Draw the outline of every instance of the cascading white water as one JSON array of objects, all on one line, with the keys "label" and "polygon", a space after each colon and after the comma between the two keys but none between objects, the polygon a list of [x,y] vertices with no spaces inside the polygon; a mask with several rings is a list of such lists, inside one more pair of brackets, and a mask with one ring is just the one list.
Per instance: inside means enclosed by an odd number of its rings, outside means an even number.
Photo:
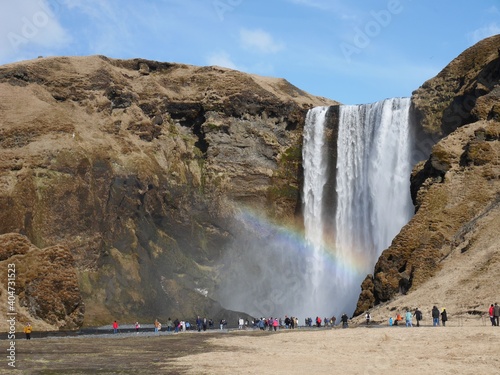
[{"label": "cascading white water", "polygon": [[[331,212],[335,217],[335,267],[328,276],[322,268],[312,270],[318,274],[312,278],[313,290],[319,289],[322,283],[334,284],[335,294],[330,307],[333,311],[353,311],[359,294],[359,286],[365,275],[372,272],[375,263],[382,250],[388,247],[395,236],[412,216],[413,208],[410,196],[410,182],[412,145],[409,130],[409,114],[410,98],[397,98],[366,105],[340,106],[337,148],[336,185],[336,212]],[[324,248],[325,234],[323,228],[323,221],[328,208],[322,205],[324,193],[326,164],[324,143],[316,138],[323,134],[325,108],[319,107],[309,111],[304,136],[304,221],[307,241],[313,245],[315,259]],[[323,294],[321,300],[326,300],[330,297]],[[315,309],[325,309],[316,305]]]},{"label": "cascading white water", "polygon": [[327,178],[326,150],[324,133],[325,117],[329,107],[317,107],[308,111],[306,118],[303,139],[303,158],[304,176],[303,191],[304,213],[305,239],[312,251],[307,266],[312,288],[302,303],[306,306],[313,306],[317,307],[320,302],[320,295],[319,290],[324,273],[321,260],[323,249],[323,211],[324,207],[323,202],[323,191]]}]

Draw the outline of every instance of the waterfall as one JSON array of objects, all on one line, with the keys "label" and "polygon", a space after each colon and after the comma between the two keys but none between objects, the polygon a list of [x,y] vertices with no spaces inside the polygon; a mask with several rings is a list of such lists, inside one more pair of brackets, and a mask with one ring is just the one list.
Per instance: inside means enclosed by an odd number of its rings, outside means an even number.
[{"label": "waterfall", "polygon": [[308,112],[305,123],[302,153],[304,174],[302,197],[305,235],[292,227],[284,227],[270,221],[259,212],[247,207],[239,207],[239,214],[234,217],[243,229],[225,253],[216,297],[225,308],[245,312],[256,317],[282,317],[286,315],[298,317],[301,325],[305,318],[340,316],[344,312],[349,315],[354,312],[363,278],[371,272],[379,255],[411,217],[413,210],[410,194],[411,153],[412,149],[408,118],[410,99],[391,99],[372,104],[355,106],[340,106],[338,130],[330,122],[334,107],[315,107]]},{"label": "waterfall", "polygon": [[307,274],[311,276],[309,282],[312,288],[302,302],[306,306],[317,306],[321,302],[320,298],[321,293],[320,289],[324,275],[321,258],[324,244],[323,243],[324,235],[323,212],[325,208],[323,202],[323,191],[327,179],[326,146],[324,134],[325,117],[329,107],[317,107],[308,111],[305,123],[303,149],[302,153],[303,158],[304,176],[303,192],[304,212],[305,239],[312,251],[309,258]]},{"label": "waterfall", "polygon": [[[336,210],[322,205],[325,193],[325,171],[329,170],[326,161],[323,131],[326,111],[325,107],[318,107],[309,111],[304,132],[303,160],[304,168],[304,187],[303,196],[305,237],[313,248],[312,264],[323,264],[314,260],[323,257],[322,252],[329,251],[334,253],[334,266],[328,270],[312,267],[312,290],[317,290],[326,283],[333,286],[329,295],[321,294],[320,300],[330,302],[330,311],[353,313],[359,293],[359,287],[365,275],[372,272],[374,264],[382,251],[389,246],[392,240],[413,215],[413,207],[410,195],[410,182],[412,146],[409,127],[409,116],[410,98],[396,98],[365,105],[340,106],[337,146],[336,185]],[[327,243],[324,222],[326,215],[334,215],[334,248]],[[317,306],[317,301],[311,301],[318,310],[324,310],[324,305]]]}]

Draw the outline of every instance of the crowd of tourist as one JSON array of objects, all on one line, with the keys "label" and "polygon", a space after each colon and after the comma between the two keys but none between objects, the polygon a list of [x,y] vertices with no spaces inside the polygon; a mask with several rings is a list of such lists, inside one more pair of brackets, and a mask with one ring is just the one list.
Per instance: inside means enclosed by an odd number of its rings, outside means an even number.
[{"label": "crowd of tourist", "polygon": [[[253,320],[238,318],[237,322],[237,326],[239,330],[252,328],[264,331],[277,331],[281,329],[288,329],[320,327],[334,327],[338,324],[336,316],[320,318],[318,315],[314,320],[310,317],[305,318],[301,327],[297,317],[285,315],[284,319],[280,317],[261,317]],[[202,318],[198,316],[193,324],[186,320],[172,319],[168,318],[164,331],[176,333],[192,330],[197,330],[198,332],[215,329],[215,325],[213,319]],[[407,327],[414,327],[414,321],[416,327],[420,327],[425,314],[417,307],[414,311],[407,310],[402,314],[398,312],[395,315],[388,318],[387,325],[392,326],[398,326],[403,325]],[[445,307],[440,310],[437,306],[433,306],[431,312],[432,326],[436,327],[441,326],[445,327],[448,320],[448,314]],[[496,303],[491,305],[488,312],[492,326],[499,326],[500,312],[500,306]],[[344,312],[340,319],[339,325],[343,328],[348,328],[350,319]],[[228,323],[224,318],[219,321],[218,329],[223,330],[227,329]],[[162,329],[162,324],[156,319],[154,323],[154,332],[159,333]],[[373,324],[372,316],[368,311],[365,315],[366,325]],[[118,324],[115,320],[112,325],[114,334],[118,332]],[[139,333],[140,326],[139,322],[135,322],[135,331]]]}]

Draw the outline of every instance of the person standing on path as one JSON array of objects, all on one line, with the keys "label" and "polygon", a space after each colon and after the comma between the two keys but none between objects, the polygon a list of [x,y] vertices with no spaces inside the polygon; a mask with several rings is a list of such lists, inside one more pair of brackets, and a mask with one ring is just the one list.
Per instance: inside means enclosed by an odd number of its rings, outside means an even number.
[{"label": "person standing on path", "polygon": [[155,328],[154,329],[155,333],[158,333],[159,331],[159,327],[160,323],[159,323],[158,319],[155,319],[154,326]]},{"label": "person standing on path", "polygon": [[410,311],[408,309],[405,315],[406,327],[413,327],[412,324],[412,315]]},{"label": "person standing on path", "polygon": [[440,316],[439,309],[435,306],[433,306],[432,313],[433,322],[433,326],[439,326],[439,314]]},{"label": "person standing on path", "polygon": [[443,327],[445,326],[447,319],[448,321],[446,309],[444,308],[443,307],[441,314],[441,319]]},{"label": "person standing on path", "polygon": [[28,322],[24,328],[24,332],[26,336],[26,339],[29,340],[31,339],[32,327],[30,323]]},{"label": "person standing on path", "polygon": [[498,326],[499,326],[500,314],[500,306],[496,303],[495,302],[494,309],[494,315],[495,325]]},{"label": "person standing on path", "polygon": [[420,308],[416,308],[416,311],[415,309],[414,315],[416,319],[417,323],[417,327],[421,326],[419,324],[420,320],[422,320],[422,312],[418,309]]},{"label": "person standing on path", "polygon": [[180,325],[180,321],[176,318],[173,323],[174,325],[174,332],[177,333],[179,332]]},{"label": "person standing on path", "polygon": [[272,320],[272,326],[275,332],[278,330],[279,324],[278,318],[274,318],[276,319]]},{"label": "person standing on path", "polygon": [[495,326],[496,324],[494,316],[494,306],[495,305],[491,304],[489,310],[489,315],[492,326]]},{"label": "person standing on path", "polygon": [[116,320],[113,322],[112,328],[113,326],[113,332],[116,334],[118,331],[118,324]]},{"label": "person standing on path", "polygon": [[341,317],[342,327],[343,328],[348,328],[348,317],[345,312]]}]

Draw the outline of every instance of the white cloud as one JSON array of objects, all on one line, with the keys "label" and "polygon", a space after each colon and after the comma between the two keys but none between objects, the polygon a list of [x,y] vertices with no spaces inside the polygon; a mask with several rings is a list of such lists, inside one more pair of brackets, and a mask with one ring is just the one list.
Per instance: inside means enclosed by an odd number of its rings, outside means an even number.
[{"label": "white cloud", "polygon": [[495,23],[490,24],[490,25],[477,29],[470,33],[468,35],[469,40],[473,43],[477,43],[481,40],[494,35],[500,34],[500,25]]},{"label": "white cloud", "polygon": [[65,46],[72,40],[67,32],[60,24],[56,14],[53,11],[58,9],[50,6],[47,0],[34,1],[28,0],[18,0],[2,3],[2,21],[0,24],[0,63],[7,61],[15,61],[19,60],[25,56],[33,54],[30,58],[35,58],[41,48],[46,48],[57,49]]},{"label": "white cloud", "polygon": [[218,51],[220,52],[215,52],[210,55],[207,59],[207,65],[213,65],[232,69],[237,70],[242,70],[237,67],[237,66],[231,59],[230,55],[227,52],[223,51]]},{"label": "white cloud", "polygon": [[268,33],[260,29],[251,30],[249,29],[240,29],[240,40],[243,48],[250,50],[259,52],[264,53],[275,53],[285,48],[284,44],[280,42],[275,41],[272,36]]}]

